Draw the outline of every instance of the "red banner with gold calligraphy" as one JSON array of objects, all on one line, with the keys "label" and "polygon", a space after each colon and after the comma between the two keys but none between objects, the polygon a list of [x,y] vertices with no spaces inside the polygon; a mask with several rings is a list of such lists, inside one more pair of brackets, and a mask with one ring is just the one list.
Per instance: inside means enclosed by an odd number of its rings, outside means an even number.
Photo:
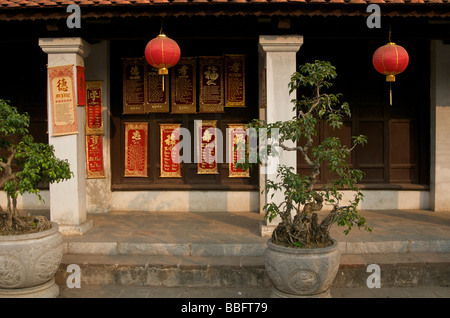
[{"label": "red banner with gold calligraphy", "polygon": [[102,102],[102,81],[87,81],[86,84],[86,94],[87,98],[86,107],[86,135],[102,135],[103,133]]},{"label": "red banner with gold calligraphy", "polygon": [[124,177],[147,177],[147,158],[148,147],[147,149],[148,141],[148,124],[146,123],[134,122],[136,123],[125,123],[125,168]]},{"label": "red banner with gold calligraphy", "polygon": [[217,155],[216,156],[217,147],[217,143],[215,129],[217,126],[217,120],[210,120],[208,121],[195,121],[196,137],[198,138],[197,143],[197,174],[218,174]]},{"label": "red banner with gold calligraphy", "polygon": [[74,134],[78,133],[76,95],[76,90],[74,82],[74,65],[65,65],[67,66],[48,67],[48,74],[50,90],[50,96],[52,124],[52,136]]},{"label": "red banner with gold calligraphy", "polygon": [[85,67],[81,66],[77,66],[76,68],[77,72],[77,85],[78,95],[77,93],[78,99],[78,103],[76,103],[80,106],[85,106],[86,104],[86,95],[85,76]]},{"label": "red banner with gold calligraphy", "polygon": [[229,161],[229,177],[250,177],[249,170],[243,170],[237,167],[236,165],[238,161],[243,161],[246,155],[248,147],[248,136],[244,129],[244,124],[229,124],[228,134],[229,148],[230,146],[228,153],[230,157],[228,163]]},{"label": "red banner with gold calligraphy", "polygon": [[105,176],[104,172],[103,157],[103,137],[96,135],[86,135],[86,148],[87,170],[87,178],[104,178]]},{"label": "red banner with gold calligraphy", "polygon": [[179,129],[182,126],[179,124],[160,124],[160,177],[181,177],[181,168],[179,154],[179,146],[178,146],[180,134]]}]

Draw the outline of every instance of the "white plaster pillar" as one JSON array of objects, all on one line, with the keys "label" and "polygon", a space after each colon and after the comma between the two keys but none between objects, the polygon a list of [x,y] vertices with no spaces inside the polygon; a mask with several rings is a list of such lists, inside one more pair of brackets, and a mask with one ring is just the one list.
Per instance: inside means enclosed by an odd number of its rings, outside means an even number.
[{"label": "white plaster pillar", "polygon": [[[259,36],[260,51],[260,58],[263,62],[259,64],[265,66],[266,94],[266,105],[264,117],[267,123],[279,121],[291,120],[296,114],[291,103],[292,97],[289,93],[289,89],[288,85],[292,74],[297,71],[296,54],[300,48],[303,42],[303,37],[298,35],[271,36],[265,35]],[[296,168],[297,162],[296,152],[292,151],[285,151],[279,150],[278,164],[282,164]],[[260,187],[263,189],[267,180],[276,180],[276,169],[268,169],[271,171],[265,171],[264,167],[261,167]],[[261,235],[265,236],[270,235],[276,225],[280,222],[280,218],[275,218],[269,225],[268,221],[261,225]],[[264,192],[261,198],[260,204],[261,208],[268,202],[275,202],[280,203],[283,199],[283,193],[278,193],[272,198]]]},{"label": "white plaster pillar", "polygon": [[[52,136],[52,111],[50,93],[48,83],[48,119],[49,143],[54,146],[56,156],[61,159],[67,159],[70,165],[70,169],[75,174],[72,178],[64,182],[56,183],[50,185],[50,216],[51,220],[59,224],[59,229],[62,234],[67,235],[82,235],[92,227],[92,220],[86,221],[86,166],[85,143],[85,107],[77,107],[78,134],[65,135],[61,136]],[[68,65],[74,65],[74,83],[76,83],[76,66],[84,66],[84,60],[89,54],[89,44],[80,38],[40,38],[39,45],[43,51],[48,54],[48,67]]]},{"label": "white plaster pillar", "polygon": [[450,44],[444,44],[442,40],[431,40],[431,95],[431,117],[430,119],[431,133],[430,180],[430,206],[433,211],[450,211]]}]

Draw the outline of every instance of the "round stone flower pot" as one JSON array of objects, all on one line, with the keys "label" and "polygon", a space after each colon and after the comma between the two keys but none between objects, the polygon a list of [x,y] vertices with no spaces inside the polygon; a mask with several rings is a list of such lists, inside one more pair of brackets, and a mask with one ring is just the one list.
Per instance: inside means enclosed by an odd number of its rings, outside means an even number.
[{"label": "round stone flower pot", "polygon": [[62,235],[58,230],[58,225],[52,221],[52,228],[46,231],[36,233],[20,235],[0,236],[0,298],[14,297],[15,298],[25,297],[30,298],[43,297],[50,298],[59,296],[59,288],[55,283],[54,276],[60,265],[63,255],[63,242]]},{"label": "round stone flower pot", "polygon": [[330,292],[330,287],[338,271],[340,262],[340,255],[337,243],[334,239],[332,245],[324,248],[293,248],[275,245],[270,238],[267,243],[268,247],[265,251],[264,255],[266,272],[274,285],[271,296],[275,298],[308,297],[326,298],[331,297]]}]

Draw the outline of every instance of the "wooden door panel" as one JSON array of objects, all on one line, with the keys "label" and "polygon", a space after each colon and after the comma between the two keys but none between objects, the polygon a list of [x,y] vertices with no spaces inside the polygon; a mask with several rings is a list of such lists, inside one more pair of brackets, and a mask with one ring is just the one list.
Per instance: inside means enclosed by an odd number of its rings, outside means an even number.
[{"label": "wooden door panel", "polygon": [[418,177],[417,172],[416,153],[414,139],[415,141],[415,125],[413,121],[409,120],[390,120],[389,148],[390,164],[390,183],[412,183],[417,182]]}]

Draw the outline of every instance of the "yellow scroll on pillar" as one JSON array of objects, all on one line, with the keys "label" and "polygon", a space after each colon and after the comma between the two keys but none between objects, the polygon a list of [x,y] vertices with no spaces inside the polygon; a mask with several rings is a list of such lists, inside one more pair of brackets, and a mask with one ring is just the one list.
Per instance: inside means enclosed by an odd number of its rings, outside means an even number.
[{"label": "yellow scroll on pillar", "polygon": [[76,96],[74,81],[74,65],[65,65],[67,66],[48,67],[48,74],[50,89],[50,94],[52,121],[52,136],[62,135],[77,134],[78,130]]}]

